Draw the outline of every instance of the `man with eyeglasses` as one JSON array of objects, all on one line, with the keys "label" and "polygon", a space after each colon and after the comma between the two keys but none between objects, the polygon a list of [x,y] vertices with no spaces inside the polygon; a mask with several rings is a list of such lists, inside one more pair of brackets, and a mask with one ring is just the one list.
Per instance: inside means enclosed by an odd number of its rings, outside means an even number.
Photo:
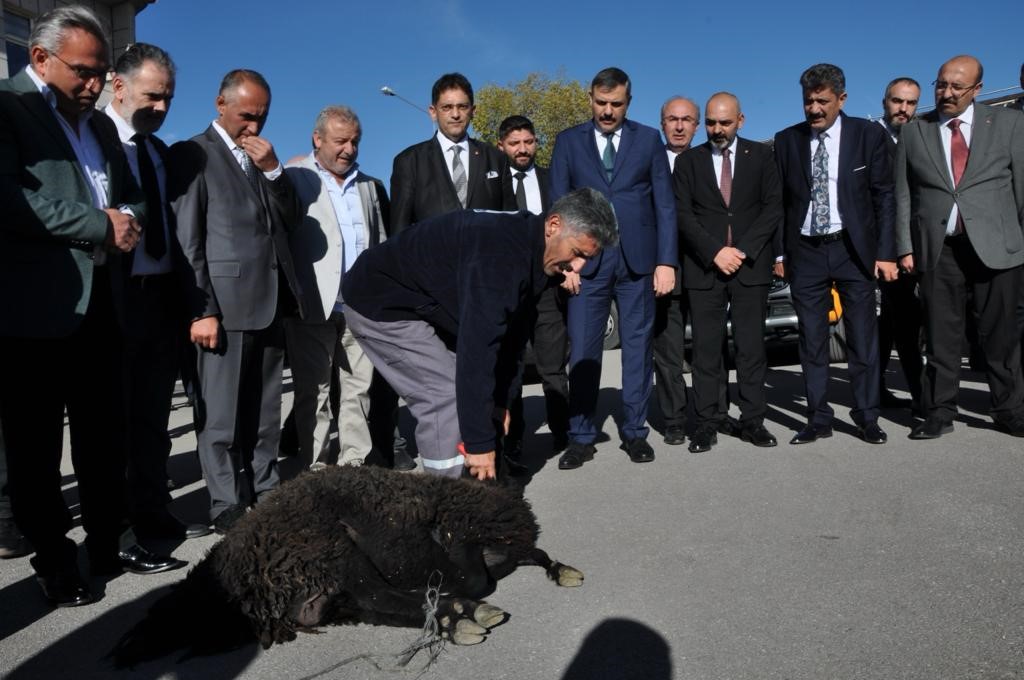
[{"label": "man with eyeglasses", "polygon": [[93,110],[108,72],[109,41],[95,15],[85,8],[67,5],[39,17],[30,36],[30,62],[24,71],[0,83],[0,201],[5,213],[0,228],[0,415],[6,447],[10,491],[15,521],[36,550],[32,564],[45,597],[55,606],[77,606],[92,602],[92,594],[78,571],[75,543],[66,536],[73,519],[62,497],[60,468],[65,410],[69,421],[72,460],[77,481],[86,547],[93,576],[122,572],[154,573],[180,567],[186,563],[144,551],[125,532],[125,405],[122,392],[119,328],[122,294],[118,275],[123,253],[129,253],[139,244],[146,211],[145,197],[134,182],[113,122]]},{"label": "man with eyeglasses", "polygon": [[896,156],[897,244],[902,270],[920,273],[920,289],[925,312],[926,358],[921,392],[927,418],[910,432],[911,439],[933,439],[952,432],[955,418],[967,299],[971,299],[986,360],[992,419],[999,428],[1014,436],[1024,436],[1024,382],[1021,377],[1021,346],[1015,317],[1021,289],[1024,254],[1024,116],[1010,110],[989,107],[973,101],[982,89],[983,65],[973,56],[959,55],[943,64],[934,83],[935,110],[904,126]]}]

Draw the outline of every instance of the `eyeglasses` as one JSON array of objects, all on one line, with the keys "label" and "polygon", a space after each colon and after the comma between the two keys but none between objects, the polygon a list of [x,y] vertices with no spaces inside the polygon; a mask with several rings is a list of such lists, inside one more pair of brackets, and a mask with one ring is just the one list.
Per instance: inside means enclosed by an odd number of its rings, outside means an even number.
[{"label": "eyeglasses", "polygon": [[443,104],[435,107],[439,110],[445,113],[451,113],[456,110],[461,113],[467,113],[473,105],[464,103],[460,103],[458,104]]},{"label": "eyeglasses", "polygon": [[105,83],[108,70],[106,66],[96,69],[70,64],[53,52],[47,53],[52,56],[62,63],[70,70],[74,73],[77,78],[88,84],[95,80],[102,84]]},{"label": "eyeglasses", "polygon": [[946,82],[946,81],[937,80],[932,83],[936,91],[944,91],[948,88],[954,95],[958,97],[977,87],[978,83],[967,86],[956,84]]}]

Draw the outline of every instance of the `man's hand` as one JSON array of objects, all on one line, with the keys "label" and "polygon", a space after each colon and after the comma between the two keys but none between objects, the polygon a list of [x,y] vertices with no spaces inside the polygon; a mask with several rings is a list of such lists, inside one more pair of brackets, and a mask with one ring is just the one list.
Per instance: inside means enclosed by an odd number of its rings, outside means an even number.
[{"label": "man's hand", "polygon": [[898,276],[898,271],[896,262],[890,261],[876,261],[875,266],[875,274],[878,279],[888,282],[895,281]]},{"label": "man's hand", "polygon": [[214,316],[209,316],[193,321],[190,328],[190,340],[201,348],[213,350],[217,348],[220,326],[218,318]]},{"label": "man's hand", "polygon": [[746,257],[742,251],[730,246],[725,246],[716,255],[713,261],[714,265],[724,274],[731,275],[736,273]]},{"label": "man's hand", "polygon": [[560,285],[572,295],[576,295],[580,292],[581,280],[579,274],[575,272],[569,271],[563,273],[564,280]]},{"label": "man's hand", "polygon": [[492,416],[492,420],[497,424],[501,426],[503,435],[507,435],[509,431],[511,419],[511,415],[509,409],[496,406],[493,411]]},{"label": "man's hand", "polygon": [[899,265],[905,274],[913,274],[915,270],[915,266],[913,254],[908,254],[899,258]]},{"label": "man's hand", "polygon": [[104,209],[111,223],[111,227],[108,231],[106,245],[111,249],[115,248],[124,252],[131,252],[138,244],[142,230],[141,226],[134,217],[115,209]]},{"label": "man's hand", "polygon": [[496,478],[496,472],[495,459],[496,455],[494,451],[478,454],[463,453],[464,465],[472,476],[481,481]]},{"label": "man's hand", "polygon": [[780,278],[785,279],[786,275],[786,270],[784,261],[776,261],[773,265],[773,274]]},{"label": "man's hand", "polygon": [[276,169],[280,164],[278,159],[270,142],[260,137],[254,136],[244,136],[239,145],[250,157],[257,168],[263,172],[270,172]]},{"label": "man's hand", "polygon": [[656,298],[671,293],[675,286],[675,268],[668,265],[657,265],[653,277],[653,285]]}]

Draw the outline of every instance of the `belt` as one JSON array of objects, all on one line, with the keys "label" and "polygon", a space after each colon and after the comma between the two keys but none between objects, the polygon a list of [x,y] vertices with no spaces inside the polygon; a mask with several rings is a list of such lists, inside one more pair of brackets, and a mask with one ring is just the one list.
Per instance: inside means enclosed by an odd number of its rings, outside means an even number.
[{"label": "belt", "polygon": [[174,281],[173,273],[162,273],[158,274],[134,275],[130,277],[131,282],[138,288],[143,289],[159,285],[167,285]]},{"label": "belt", "polygon": [[846,230],[840,230],[838,231],[822,235],[813,235],[811,236],[801,235],[801,239],[805,242],[815,246],[829,243],[843,239],[844,231]]}]

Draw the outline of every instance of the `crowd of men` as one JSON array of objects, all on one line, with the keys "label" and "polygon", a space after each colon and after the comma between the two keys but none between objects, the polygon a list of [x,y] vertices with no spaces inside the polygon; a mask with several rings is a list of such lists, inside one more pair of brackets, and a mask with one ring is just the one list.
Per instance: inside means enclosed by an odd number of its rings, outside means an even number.
[{"label": "crowd of men", "polygon": [[[497,147],[472,139],[473,88],[461,73],[443,74],[430,93],[436,135],[396,155],[389,193],[356,162],[362,132],[358,114],[343,105],[326,106],[312,124],[312,152],[284,164],[261,131],[270,113],[271,87],[260,73],[242,68],[225,74],[216,97],[216,118],[204,132],[169,148],[156,136],[175,94],[175,65],[164,49],[138,42],[113,63],[112,102],[95,109],[110,72],[110,40],[90,10],[68,5],[41,16],[33,28],[27,69],[0,83],[0,369],[0,558],[28,554],[46,598],[57,607],[87,604],[94,596],[79,571],[59,477],[65,412],[92,576],[167,571],[185,563],[143,548],[137,539],[185,539],[228,530],[280,482],[282,376],[287,351],[294,380],[293,435],[307,466],[364,464],[370,457],[402,469],[395,417],[400,396],[416,420],[415,438],[423,469],[434,474],[492,479],[523,450],[522,355],[531,340],[559,469],[575,469],[593,457],[599,432],[595,418],[606,322],[613,301],[618,305],[622,368],[622,450],[637,464],[654,460],[647,421],[655,381],[665,443],[704,453],[725,433],[762,448],[778,445],[766,424],[764,313],[773,275],[788,279],[800,325],[799,350],[807,398],[807,423],[790,442],[803,445],[832,435],[833,410],[827,401],[829,314],[834,287],[844,307],[854,419],[861,440],[882,445],[881,409],[910,406],[920,418],[909,438],[932,439],[952,432],[966,319],[972,316],[984,355],[994,423],[1013,436],[1024,436],[1020,314],[1024,234],[1024,114],[974,103],[982,85],[982,65],[969,55],[951,58],[937,72],[934,112],[915,118],[921,86],[909,77],[896,78],[884,91],[884,120],[873,122],[842,113],[847,94],[842,69],[819,63],[800,75],[805,120],[776,134],[773,146],[741,138],[744,114],[735,94],[716,92],[703,107],[706,143],[694,144],[702,110],[687,97],[672,96],[661,109],[661,132],[628,119],[632,83],[618,67],[601,70],[590,84],[592,119],[558,134],[548,170],[535,165],[537,139],[531,120],[516,114],[502,122]],[[209,521],[184,523],[170,512],[167,470],[171,395],[179,375],[193,385],[198,453],[210,500]],[[885,385],[886,365],[895,346],[912,399],[900,400]],[[724,342],[731,318],[739,418],[731,417]],[[693,423],[689,423],[684,351],[687,316],[692,330]]]}]

